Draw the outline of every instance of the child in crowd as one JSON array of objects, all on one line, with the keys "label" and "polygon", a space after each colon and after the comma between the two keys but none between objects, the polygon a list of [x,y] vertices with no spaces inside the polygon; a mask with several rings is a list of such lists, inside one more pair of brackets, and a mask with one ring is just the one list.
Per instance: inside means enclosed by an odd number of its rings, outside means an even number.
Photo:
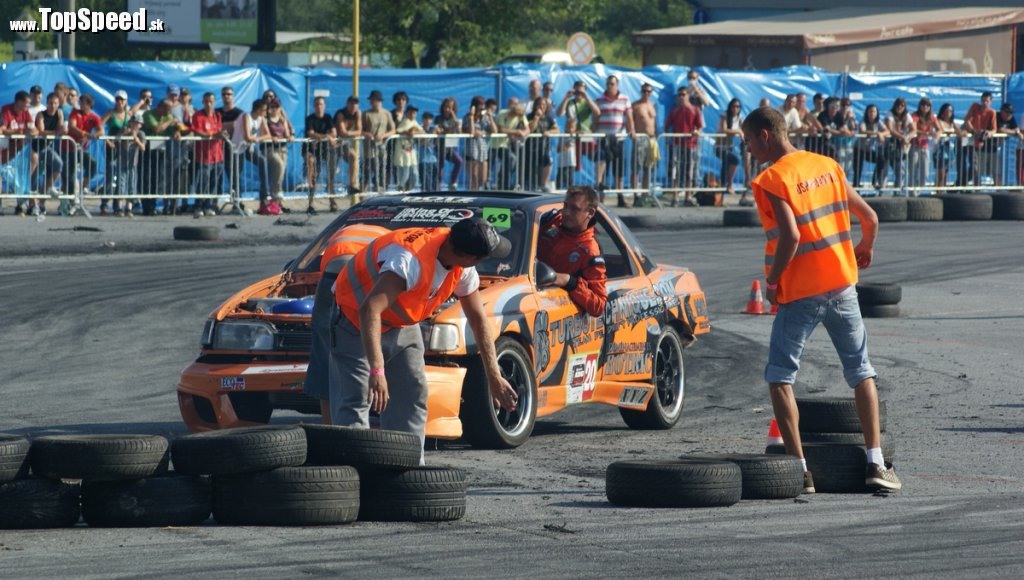
[{"label": "child in crowd", "polygon": [[[566,189],[573,185],[576,168],[576,147],[575,143],[576,139],[574,136],[564,136],[559,138],[558,153],[557,187],[560,189]],[[570,134],[576,132],[576,119],[571,117],[566,120],[566,128],[565,132]]]},{"label": "child in crowd", "polygon": [[401,136],[396,147],[394,164],[396,175],[396,184],[399,191],[409,191],[417,186],[419,178],[417,166],[418,162],[415,135],[425,132],[416,119],[418,109],[411,105],[406,107],[403,118],[396,127],[396,132]]},{"label": "child in crowd", "polygon": [[[438,179],[438,171],[437,136],[429,139],[421,139],[416,141],[419,156],[419,172],[423,191],[437,191],[439,186]],[[422,129],[424,133],[433,134],[435,128],[433,124],[434,115],[429,112],[425,112],[422,117]]]}]

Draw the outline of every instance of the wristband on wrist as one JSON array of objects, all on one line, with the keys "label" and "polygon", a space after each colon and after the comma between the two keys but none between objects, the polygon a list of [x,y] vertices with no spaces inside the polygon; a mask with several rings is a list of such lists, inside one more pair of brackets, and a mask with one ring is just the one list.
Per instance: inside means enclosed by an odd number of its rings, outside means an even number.
[{"label": "wristband on wrist", "polygon": [[374,368],[369,371],[370,376],[384,376],[385,374],[385,369],[383,368]]},{"label": "wristband on wrist", "polygon": [[766,288],[773,291],[777,290],[778,286],[778,282],[773,284],[766,281]]}]

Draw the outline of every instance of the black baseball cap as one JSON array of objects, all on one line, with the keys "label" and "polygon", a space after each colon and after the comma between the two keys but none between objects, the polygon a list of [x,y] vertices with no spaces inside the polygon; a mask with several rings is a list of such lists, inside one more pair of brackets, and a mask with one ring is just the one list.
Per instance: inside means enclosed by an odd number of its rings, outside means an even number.
[{"label": "black baseball cap", "polygon": [[507,257],[511,252],[511,242],[506,238],[498,233],[489,223],[478,217],[473,217],[458,221],[451,228],[450,235],[455,249],[465,254],[481,257],[491,257],[501,259]]},{"label": "black baseball cap", "polygon": [[372,90],[369,96],[369,101],[383,101],[383,96],[380,90]]},{"label": "black baseball cap", "polygon": [[32,94],[42,94],[43,90],[41,86],[37,85],[33,85],[30,90],[31,95]]}]

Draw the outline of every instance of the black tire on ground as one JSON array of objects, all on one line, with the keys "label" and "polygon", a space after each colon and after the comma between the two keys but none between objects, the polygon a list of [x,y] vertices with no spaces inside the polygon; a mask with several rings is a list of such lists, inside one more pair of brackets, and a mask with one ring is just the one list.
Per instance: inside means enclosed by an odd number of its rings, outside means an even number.
[{"label": "black tire on ground", "polygon": [[468,368],[462,391],[463,403],[460,410],[460,418],[463,424],[463,438],[473,446],[483,448],[515,448],[526,442],[533,430],[537,412],[537,384],[533,361],[524,347],[510,337],[500,337],[496,343],[496,354],[501,374],[511,385],[519,397],[515,411],[509,412],[494,407],[481,361],[475,356],[468,361]]},{"label": "black tire on ground", "polygon": [[868,304],[874,305],[897,304],[902,300],[902,288],[899,284],[891,283],[881,283],[861,282],[856,285],[856,290],[858,294],[858,300],[861,305]]},{"label": "black tire on ground", "polygon": [[606,470],[606,494],[609,501],[615,505],[635,507],[716,507],[733,505],[742,498],[742,472],[737,464],[729,461],[687,460],[634,460],[614,462]]},{"label": "black tire on ground", "polygon": [[85,522],[94,527],[191,526],[199,525],[208,519],[211,513],[211,488],[209,478],[173,474],[119,482],[106,482],[84,481],[81,489],[82,515]]},{"label": "black tire on ground", "polygon": [[29,529],[71,527],[77,523],[80,517],[80,506],[79,502],[80,486],[76,483],[72,484],[50,479],[33,477],[0,484],[0,529]]},{"label": "black tire on ground", "polygon": [[29,463],[28,459],[30,444],[28,440],[20,436],[4,434],[0,434],[0,483],[27,477],[29,472]]},{"label": "black tire on ground", "polygon": [[728,227],[761,227],[761,221],[758,213],[756,209],[725,209],[723,212],[723,226]]},{"label": "black tire on ground", "polygon": [[820,443],[810,443],[802,445],[808,469],[812,474],[817,493],[861,493],[875,491],[865,485],[866,455],[863,446]]},{"label": "black tire on ground", "polygon": [[907,221],[942,221],[944,214],[944,205],[942,199],[932,196],[925,197],[915,197],[907,198]]},{"label": "black tire on ground", "polygon": [[466,514],[466,489],[465,474],[460,469],[441,467],[421,467],[411,470],[392,470],[368,468],[359,471],[362,479],[359,516],[360,521],[449,521],[461,519]]},{"label": "black tire on ground", "polygon": [[992,220],[1024,220],[1024,193],[993,193],[991,196],[993,202],[992,215]]},{"label": "black tire on ground", "polygon": [[[805,398],[797,397],[796,402],[799,413],[799,431],[804,432],[828,432],[861,433],[862,428],[857,414],[854,399],[850,397],[813,397]],[[879,414],[880,430],[885,432],[887,421],[886,400],[879,400]]]},{"label": "black tire on ground", "polygon": [[415,434],[388,430],[364,429],[328,425],[302,424],[305,430],[307,443],[306,465],[348,465],[357,467],[372,466],[395,468],[413,468],[418,466],[421,455],[421,441]]},{"label": "black tire on ground", "polygon": [[740,467],[742,475],[742,499],[785,499],[798,497],[803,492],[803,467],[798,459],[784,455],[771,454],[687,454],[679,459],[697,459],[732,462]]},{"label": "black tire on ground", "polygon": [[659,430],[670,429],[678,422],[682,412],[685,396],[685,372],[683,356],[683,343],[677,331],[664,325],[658,341],[652,368],[652,383],[655,387],[645,410],[637,410],[619,407],[619,411],[627,426],[634,429]]},{"label": "black tire on ground", "polygon": [[220,232],[218,228],[214,226],[176,226],[173,230],[173,239],[183,241],[216,241],[220,239]]},{"label": "black tire on ground", "polygon": [[908,211],[907,198],[903,197],[876,197],[872,198],[865,198],[866,203],[873,208],[878,218],[879,222],[899,222],[906,221],[908,216]]},{"label": "black tire on ground", "polygon": [[992,196],[985,194],[947,194],[939,196],[944,203],[943,216],[944,221],[959,221],[990,220],[993,215],[993,205]]},{"label": "black tire on ground", "polygon": [[192,434],[175,439],[171,444],[171,453],[175,471],[190,475],[204,475],[246,473],[270,470],[276,468],[301,465],[306,461],[307,446],[304,430],[296,425],[246,427]]},{"label": "black tire on ground", "polygon": [[863,318],[894,318],[899,317],[901,313],[899,305],[895,304],[874,305],[870,304],[860,304],[860,311]]},{"label": "black tire on ground", "polygon": [[285,467],[257,473],[213,476],[212,512],[217,523],[224,525],[276,525],[280,526],[327,525],[350,523],[356,520],[359,512],[360,481],[356,469],[349,466],[303,466],[299,467]]},{"label": "black tire on ground", "polygon": [[659,227],[661,223],[658,216],[652,215],[619,215],[620,219],[632,230],[655,229]]},{"label": "black tire on ground", "polygon": [[53,479],[85,479],[97,481],[115,481],[153,476],[167,472],[168,456],[168,442],[164,437],[155,435],[57,435],[37,438],[32,441],[30,454],[32,474]]},{"label": "black tire on ground", "polygon": [[[839,433],[817,432],[801,432],[801,437],[802,443],[822,443],[865,446],[864,438],[862,433]],[[896,436],[891,432],[881,432],[881,447],[884,458],[889,461],[894,461],[896,457]]]}]

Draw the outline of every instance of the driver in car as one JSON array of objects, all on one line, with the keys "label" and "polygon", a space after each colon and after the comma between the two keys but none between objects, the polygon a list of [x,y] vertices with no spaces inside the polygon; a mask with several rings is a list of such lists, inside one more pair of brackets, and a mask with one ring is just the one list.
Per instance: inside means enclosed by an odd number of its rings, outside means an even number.
[{"label": "driver in car", "polygon": [[588,314],[595,317],[603,316],[607,300],[606,283],[607,278],[605,263],[595,236],[594,221],[598,204],[598,193],[590,186],[574,186],[567,190],[562,209],[549,218],[542,220],[537,250],[537,259],[552,267],[556,271],[555,285],[567,291],[571,300]]}]

